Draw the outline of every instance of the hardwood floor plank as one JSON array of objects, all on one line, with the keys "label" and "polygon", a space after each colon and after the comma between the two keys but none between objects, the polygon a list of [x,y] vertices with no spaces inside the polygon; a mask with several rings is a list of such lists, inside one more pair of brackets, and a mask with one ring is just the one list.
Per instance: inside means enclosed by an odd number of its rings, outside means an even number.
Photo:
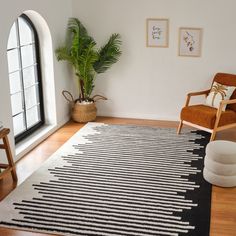
[{"label": "hardwood floor plank", "polygon": [[[84,125],[84,124],[75,123],[71,121],[58,130],[35,148],[16,163],[16,167],[18,176],[18,185],[24,181],[28,177],[37,169],[41,166],[43,162],[49,158],[53,153]],[[211,218],[211,223],[210,236],[236,236],[236,188],[222,188],[213,186],[212,195]],[[177,128],[179,122],[135,119],[114,118],[108,117],[98,117],[96,122],[103,122],[109,124],[128,124],[145,125],[159,127],[168,127]],[[12,181],[11,175],[0,181],[0,201],[16,187]],[[33,233],[24,231],[0,228],[0,235],[7,236],[48,236],[52,234]],[[234,141],[236,141],[236,129],[229,130],[223,131],[217,134],[217,139],[224,139]]]}]

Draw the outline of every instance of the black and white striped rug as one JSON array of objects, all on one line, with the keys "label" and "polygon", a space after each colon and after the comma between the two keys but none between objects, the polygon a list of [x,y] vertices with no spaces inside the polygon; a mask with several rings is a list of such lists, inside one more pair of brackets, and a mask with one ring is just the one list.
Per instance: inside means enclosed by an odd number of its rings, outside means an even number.
[{"label": "black and white striped rug", "polygon": [[177,137],[175,129],[119,125],[107,125],[99,123],[88,123],[67,142],[52,156],[47,160],[45,164],[9,195],[0,204],[0,227],[18,228],[33,231],[53,233],[57,235],[146,236],[168,235],[172,236],[185,235],[208,236],[209,232],[211,186],[203,180],[202,173],[205,146],[208,140],[204,133],[186,131]]}]

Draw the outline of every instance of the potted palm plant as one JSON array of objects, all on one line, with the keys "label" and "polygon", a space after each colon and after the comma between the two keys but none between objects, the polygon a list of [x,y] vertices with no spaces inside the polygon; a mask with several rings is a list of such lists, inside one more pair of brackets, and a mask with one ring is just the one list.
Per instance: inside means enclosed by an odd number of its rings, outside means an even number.
[{"label": "potted palm plant", "polygon": [[[120,45],[121,47],[121,40],[119,34],[112,34],[109,39],[107,43],[99,49],[96,47],[96,43],[94,39],[89,35],[86,29],[80,21],[76,18],[70,18],[68,22],[66,40],[64,45],[56,49],[56,54],[58,61],[64,60],[70,63],[74,69],[76,77],[78,80],[79,94],[79,98],[75,100],[71,97],[71,101],[73,101],[72,112],[72,118],[76,121],[81,122],[85,122],[95,120],[97,110],[95,104],[96,99],[107,99],[99,95],[92,96],[96,74],[104,73],[108,69],[115,63],[117,62],[121,54]],[[63,91],[63,94],[67,93],[70,94],[68,91]]]}]

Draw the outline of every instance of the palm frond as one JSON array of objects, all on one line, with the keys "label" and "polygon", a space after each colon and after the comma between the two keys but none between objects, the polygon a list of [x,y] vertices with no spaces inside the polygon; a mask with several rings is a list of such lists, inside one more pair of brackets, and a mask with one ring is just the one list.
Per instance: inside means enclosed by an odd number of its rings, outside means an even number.
[{"label": "palm frond", "polygon": [[77,49],[78,56],[79,55],[80,55],[83,49],[88,47],[88,45],[92,42],[96,43],[95,42],[94,39],[90,36],[88,34],[86,29],[82,23],[76,18],[70,18],[68,24],[68,34],[71,35],[72,40],[70,41],[72,46],[74,45],[75,46],[70,49]]},{"label": "palm frond", "polygon": [[120,49],[121,43],[121,36],[118,34],[112,34],[107,43],[107,44],[102,47],[98,52],[99,56],[98,60],[94,63],[94,70],[98,73],[103,73],[108,69],[112,66],[111,65],[117,62],[121,54],[122,53]]},{"label": "palm frond", "polygon": [[82,52],[82,55],[79,56],[79,68],[81,79],[83,80],[84,86],[84,92],[85,96],[90,96],[92,91],[91,88],[93,88],[93,81],[90,79],[93,79],[95,74],[95,72],[93,66],[95,62],[96,62],[98,58],[98,54],[96,50],[95,49],[95,45],[97,45],[93,42],[90,42],[87,49]]},{"label": "palm frond", "polygon": [[74,36],[72,39],[71,44],[69,47],[71,49],[69,49],[71,56],[77,58],[79,54],[79,52],[78,48],[80,47],[79,44],[79,34],[80,33],[76,32],[75,31]]},{"label": "palm frond", "polygon": [[94,48],[95,47],[95,43],[91,42],[86,49],[87,50],[83,50],[82,54],[78,57],[79,61],[79,66],[81,74],[81,76],[86,77],[86,73],[91,73],[89,72],[94,71],[93,66],[94,62],[97,61],[98,57],[98,54]]},{"label": "palm frond", "polygon": [[87,30],[86,29],[82,23],[76,18],[69,18],[68,23],[67,30],[72,33],[78,32],[79,31],[80,36],[83,37],[88,36]]},{"label": "palm frond", "polygon": [[75,60],[74,59],[68,52],[68,51],[67,47],[64,46],[62,47],[57,48],[55,52],[57,57],[57,59],[58,61],[65,60],[69,62],[69,63],[73,65],[75,64]]}]

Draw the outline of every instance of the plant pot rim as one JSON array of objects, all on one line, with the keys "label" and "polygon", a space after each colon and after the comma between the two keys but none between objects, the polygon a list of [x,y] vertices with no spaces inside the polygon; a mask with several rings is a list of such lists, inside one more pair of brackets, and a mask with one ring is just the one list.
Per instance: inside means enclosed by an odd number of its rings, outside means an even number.
[{"label": "plant pot rim", "polygon": [[90,105],[95,103],[92,101],[81,101],[83,102],[76,101],[76,104],[81,105]]}]

